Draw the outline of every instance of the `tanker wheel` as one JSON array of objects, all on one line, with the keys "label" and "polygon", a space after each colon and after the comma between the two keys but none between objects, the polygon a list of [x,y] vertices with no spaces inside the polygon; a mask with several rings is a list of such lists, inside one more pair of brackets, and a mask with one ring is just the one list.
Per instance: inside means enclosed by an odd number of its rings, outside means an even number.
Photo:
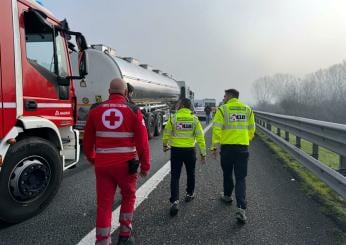
[{"label": "tanker wheel", "polygon": [[153,114],[151,113],[149,113],[147,119],[147,124],[148,138],[150,139],[154,137],[155,133],[155,118]]},{"label": "tanker wheel", "polygon": [[44,139],[36,137],[26,138],[18,142],[11,146],[6,154],[4,163],[0,173],[0,219],[8,223],[18,223],[33,216],[43,210],[53,198],[57,192],[61,182],[63,170],[61,158],[57,149],[52,143]]},{"label": "tanker wheel", "polygon": [[154,135],[157,136],[159,136],[161,134],[163,126],[163,119],[161,114],[159,112],[156,116],[155,131]]}]

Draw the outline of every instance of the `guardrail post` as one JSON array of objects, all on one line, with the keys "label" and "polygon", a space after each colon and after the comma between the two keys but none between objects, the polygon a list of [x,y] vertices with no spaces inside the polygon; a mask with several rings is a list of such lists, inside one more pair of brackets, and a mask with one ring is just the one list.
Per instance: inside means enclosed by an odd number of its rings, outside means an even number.
[{"label": "guardrail post", "polygon": [[297,136],[296,137],[296,146],[297,148],[301,148],[301,138]]},{"label": "guardrail post", "polygon": [[270,132],[271,130],[271,125],[268,121],[266,124],[267,124],[266,127]]},{"label": "guardrail post", "polygon": [[279,128],[277,128],[277,135],[281,137],[281,129]]},{"label": "guardrail post", "polygon": [[312,149],[312,157],[315,157],[313,158],[318,159],[319,155],[319,146],[315,144],[313,144]]},{"label": "guardrail post", "polygon": [[344,156],[340,155],[340,164],[339,171],[342,175],[346,176],[346,156]]},{"label": "guardrail post", "polygon": [[287,131],[285,131],[285,139],[288,143],[289,141],[290,138],[289,137],[289,132]]}]

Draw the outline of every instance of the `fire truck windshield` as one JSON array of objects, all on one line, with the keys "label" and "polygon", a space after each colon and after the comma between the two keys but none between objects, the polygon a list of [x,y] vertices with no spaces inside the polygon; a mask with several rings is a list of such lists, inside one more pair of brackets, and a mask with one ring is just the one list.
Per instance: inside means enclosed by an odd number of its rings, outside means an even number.
[{"label": "fire truck windshield", "polygon": [[26,12],[24,20],[25,20],[25,34],[27,57],[28,60],[31,64],[37,70],[45,77],[53,83],[57,83],[56,79],[57,75],[60,77],[64,77],[68,76],[68,69],[65,45],[65,39],[59,31],[55,30],[50,26],[37,17],[37,15],[30,12]]}]

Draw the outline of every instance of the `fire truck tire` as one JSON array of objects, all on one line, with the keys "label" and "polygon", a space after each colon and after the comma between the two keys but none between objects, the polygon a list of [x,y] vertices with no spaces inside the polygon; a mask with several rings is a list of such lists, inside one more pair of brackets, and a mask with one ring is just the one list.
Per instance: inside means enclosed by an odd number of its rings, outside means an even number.
[{"label": "fire truck tire", "polygon": [[62,180],[63,170],[61,159],[57,148],[51,143],[44,139],[36,137],[30,137],[21,140],[10,147],[8,151],[2,168],[0,174],[0,219],[8,223],[18,223],[35,215],[44,209],[50,202],[56,194]]},{"label": "fire truck tire", "polygon": [[155,131],[154,135],[156,136],[160,136],[161,132],[162,132],[163,124],[163,119],[161,114],[159,113],[157,113],[155,119]]},{"label": "fire truck tire", "polygon": [[154,137],[155,133],[155,118],[154,114],[150,113],[149,113],[147,117],[147,124],[148,138],[150,139]]}]

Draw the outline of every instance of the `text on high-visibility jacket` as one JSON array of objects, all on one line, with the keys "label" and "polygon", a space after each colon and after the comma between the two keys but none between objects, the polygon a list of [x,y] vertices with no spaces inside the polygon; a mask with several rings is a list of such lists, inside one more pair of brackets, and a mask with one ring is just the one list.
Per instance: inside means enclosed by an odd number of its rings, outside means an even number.
[{"label": "text on high-visibility jacket", "polygon": [[247,105],[241,102],[237,98],[232,98],[226,103],[218,108],[216,112],[215,116],[213,120],[212,141],[212,148],[219,144],[224,145],[248,145],[254,136],[255,130],[255,123],[253,110]]},{"label": "text on high-visibility jacket", "polygon": [[164,130],[163,139],[163,145],[171,145],[172,147],[187,148],[191,148],[195,147],[196,140],[199,147],[201,153],[204,157],[206,154],[206,147],[203,129],[200,122],[196,116],[192,114],[192,110],[185,108],[180,109],[174,114],[170,116]]}]

